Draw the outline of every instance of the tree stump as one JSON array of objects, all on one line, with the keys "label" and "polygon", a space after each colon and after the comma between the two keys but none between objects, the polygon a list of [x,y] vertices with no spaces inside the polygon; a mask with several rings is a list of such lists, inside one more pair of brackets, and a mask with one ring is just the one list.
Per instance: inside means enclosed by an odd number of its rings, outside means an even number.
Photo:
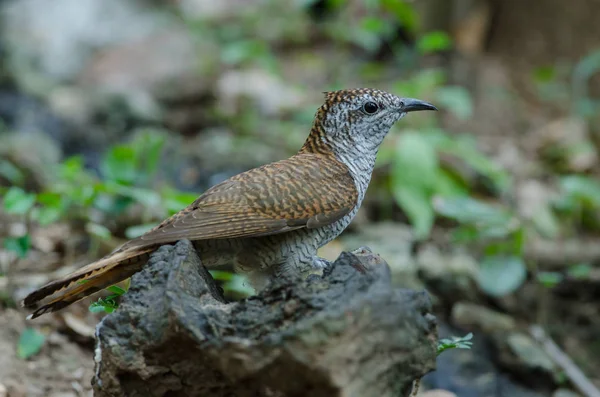
[{"label": "tree stump", "polygon": [[306,280],[278,279],[258,295],[239,302],[227,303],[189,241],[183,239],[174,246],[164,246],[154,253],[146,267],[132,278],[130,290],[122,299],[119,309],[103,319],[97,328],[97,343],[95,351],[96,375],[93,381],[95,396],[147,396],[316,397],[396,397],[409,395],[413,381],[433,369],[435,365],[437,338],[436,322],[427,293],[394,288],[391,284],[389,268],[383,260],[365,247],[350,253],[344,252],[322,276],[313,275]]}]

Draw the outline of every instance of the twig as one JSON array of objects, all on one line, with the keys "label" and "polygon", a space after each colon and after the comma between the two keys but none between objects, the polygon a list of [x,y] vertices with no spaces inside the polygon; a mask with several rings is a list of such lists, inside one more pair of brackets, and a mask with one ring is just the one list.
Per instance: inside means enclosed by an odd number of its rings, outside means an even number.
[{"label": "twig", "polygon": [[577,263],[600,263],[600,245],[598,245],[597,240],[587,239],[580,240],[576,239],[560,241],[552,241],[539,239],[535,239],[526,245],[525,251],[525,255],[528,260],[536,261],[541,269],[550,270],[558,270]]},{"label": "twig", "polygon": [[417,396],[419,391],[421,378],[418,378],[413,381],[412,386],[411,392],[409,396],[410,397],[415,397]]},{"label": "twig", "polygon": [[567,376],[579,391],[588,397],[600,397],[600,390],[594,385],[571,359],[567,354],[563,352],[549,336],[545,332],[539,325],[532,325],[529,329],[530,333],[541,345],[554,362],[563,369]]}]

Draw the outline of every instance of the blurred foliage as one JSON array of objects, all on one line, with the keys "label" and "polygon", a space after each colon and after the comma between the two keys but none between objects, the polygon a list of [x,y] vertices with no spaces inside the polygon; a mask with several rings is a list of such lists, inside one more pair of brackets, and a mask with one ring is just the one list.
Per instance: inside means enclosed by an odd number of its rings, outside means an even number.
[{"label": "blurred foliage", "polygon": [[538,94],[541,99],[547,102],[554,103],[563,108],[566,104],[570,105],[570,111],[572,115],[587,118],[595,116],[600,110],[600,98],[596,98],[592,97],[589,91],[589,80],[600,72],[600,49],[592,51],[585,56],[574,65],[570,65],[562,61],[554,65],[548,65],[537,68],[532,72],[532,79],[538,90]]},{"label": "blurred foliage", "polygon": [[92,303],[89,307],[90,312],[96,313],[99,312],[111,313],[118,308],[119,304],[119,298],[127,292],[129,286],[129,282],[127,282],[126,289],[116,285],[111,286],[106,289],[110,294],[110,295],[103,297],[98,298],[98,300]]},{"label": "blurred foliage", "polygon": [[[479,149],[473,136],[444,130],[440,117],[429,116],[407,120],[401,135],[388,137],[381,149],[377,165],[390,167],[385,183],[391,200],[395,201],[411,223],[416,237],[421,240],[428,239],[437,221],[449,219],[456,244],[473,244],[481,248],[478,282],[481,289],[491,296],[502,296],[516,291],[527,278],[528,267],[524,259],[524,246],[533,237],[556,238],[566,230],[577,228],[600,232],[600,183],[591,176],[575,174],[559,177],[560,195],[548,206],[541,206],[533,219],[523,219],[514,206],[512,178]],[[193,37],[203,46],[213,42],[216,57],[203,59],[200,71],[210,77],[225,68],[258,67],[280,75],[285,67],[276,52],[283,44],[312,45],[311,40],[329,41],[334,49],[361,50],[360,77],[366,81],[384,81],[391,91],[407,97],[426,98],[437,105],[442,112],[460,121],[470,120],[474,111],[473,99],[466,88],[449,84],[446,71],[436,67],[419,68],[419,58],[446,52],[454,46],[446,32],[434,31],[419,35],[419,19],[411,2],[398,0],[366,0],[356,3],[340,0],[304,0],[290,4],[273,0],[268,7],[252,7],[236,16],[236,24],[183,17]],[[166,136],[164,130],[146,129],[138,132],[131,141],[113,146],[102,158],[99,176],[85,168],[82,157],[71,157],[50,168],[52,179],[41,192],[26,192],[23,173],[9,161],[0,158],[0,175],[14,185],[2,191],[4,212],[22,219],[25,224],[47,225],[56,222],[79,223],[92,239],[92,252],[99,242],[113,238],[110,222],[135,207],[143,209],[139,224],[129,226],[124,232],[126,238],[137,237],[155,225],[156,221],[174,213],[192,202],[198,196],[156,184]],[[584,118],[598,113],[600,101],[589,96],[587,81],[600,70],[600,51],[591,53],[575,65],[557,64],[536,69],[532,74],[540,99],[560,105],[572,104],[572,113]],[[245,147],[249,137],[264,143],[265,120],[253,110],[242,110],[228,122],[237,134],[237,147]],[[223,272],[211,272],[227,293],[241,297],[251,293],[242,277]],[[23,235],[4,237],[3,246],[21,258],[26,257],[31,245],[28,229]],[[276,131],[306,130],[313,113],[312,108],[276,125]],[[92,306],[92,310],[108,312],[117,308],[118,299],[126,290],[116,288]],[[548,286],[560,282],[562,274],[537,273],[536,281]],[[378,55],[382,47],[389,51],[392,59],[386,61],[402,72],[387,73]],[[307,10],[322,2],[320,23],[308,24]],[[345,85],[333,79],[340,78],[337,73],[331,76],[331,86]],[[415,40],[399,40],[399,32],[405,32]],[[286,147],[296,144],[288,135],[283,137]],[[477,184],[482,181],[487,190],[483,193]],[[476,178],[465,176],[464,168]],[[274,21],[266,29],[265,20]],[[285,24],[278,17],[286,14]],[[358,12],[351,4],[361,6]]]},{"label": "blurred foliage", "polygon": [[242,275],[234,274],[230,272],[217,270],[211,270],[209,271],[212,276],[220,285],[226,297],[230,299],[237,300],[245,298],[253,294],[254,290],[248,283],[246,278]]},{"label": "blurred foliage", "polygon": [[44,335],[35,329],[30,327],[26,327],[23,331],[20,336],[17,347],[17,356],[22,359],[27,359],[37,354],[41,349],[44,344],[46,339]]},{"label": "blurred foliage", "polygon": [[[5,212],[23,218],[27,223],[34,222],[42,226],[61,221],[65,221],[85,224],[84,230],[95,239],[110,239],[112,235],[111,231],[101,223],[119,216],[134,205],[140,205],[144,210],[143,219],[156,221],[176,212],[193,201],[198,195],[180,192],[166,186],[158,187],[153,185],[165,140],[164,132],[156,130],[142,130],[129,143],[116,145],[106,153],[100,166],[101,172],[99,176],[84,168],[83,159],[78,156],[65,159],[61,164],[51,165],[53,179],[40,193],[26,192],[18,184],[4,191],[3,206]],[[4,239],[4,246],[22,257],[26,256],[29,246],[29,234],[16,237],[8,237]],[[125,232],[130,238],[142,233],[143,229],[138,226]],[[153,223],[142,228],[146,229],[157,223]]]},{"label": "blurred foliage", "polygon": [[580,229],[596,232],[600,231],[600,182],[596,179],[592,177],[583,175],[567,175],[559,178],[559,185],[561,190],[561,194],[553,203],[553,205],[559,215],[564,222],[568,222]]}]

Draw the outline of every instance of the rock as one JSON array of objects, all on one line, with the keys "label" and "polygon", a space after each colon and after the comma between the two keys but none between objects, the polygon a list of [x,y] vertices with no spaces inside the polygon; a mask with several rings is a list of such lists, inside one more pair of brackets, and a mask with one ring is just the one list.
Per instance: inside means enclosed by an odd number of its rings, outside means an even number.
[{"label": "rock", "polygon": [[[142,2],[135,0],[106,0],[99,3],[95,0],[57,0],[50,2],[43,0],[23,0],[4,3],[1,15],[4,28],[4,36],[8,51],[11,68],[19,77],[27,77],[23,72],[30,71],[34,64],[43,75],[57,81],[69,81],[84,67],[93,50],[117,43],[141,38],[154,31],[165,17],[142,6]],[[19,79],[25,85],[30,84]]]},{"label": "rock", "polygon": [[581,397],[581,395],[570,390],[566,389],[557,389],[552,395],[552,397]]},{"label": "rock", "polygon": [[52,392],[52,393],[47,396],[49,397],[78,397],[78,395],[76,392],[72,391],[64,392],[59,391],[57,392]]},{"label": "rock", "polygon": [[431,390],[423,392],[418,394],[418,397],[458,397],[456,394],[446,390],[438,389],[434,389],[436,390]]},{"label": "rock", "polygon": [[566,172],[583,172],[588,171],[598,163],[598,154],[589,136],[589,126],[583,118],[570,117],[556,120],[549,123],[536,130],[531,133],[531,147],[538,151],[541,157],[559,170]]},{"label": "rock", "polygon": [[482,335],[489,336],[498,354],[498,359],[504,367],[509,368],[514,373],[530,375],[541,386],[545,383],[550,384],[558,379],[559,370],[551,359],[546,353],[530,336],[519,331],[516,321],[511,317],[505,314],[497,312],[482,306],[465,302],[458,302],[453,306],[451,316],[452,324],[464,329],[482,331]]},{"label": "rock", "polygon": [[516,193],[517,195],[517,203],[519,214],[525,219],[531,221],[541,235],[549,239],[556,238],[560,230],[558,222],[552,211],[552,200],[557,198],[558,194],[548,186],[536,180],[527,180],[517,185]]},{"label": "rock", "polygon": [[[161,89],[175,85],[182,80],[187,84],[187,89],[202,92],[207,89],[207,83],[200,79],[192,79],[202,67],[202,63],[198,58],[196,48],[188,32],[181,28],[174,27],[149,34],[139,39],[116,44],[99,51],[91,58],[79,76],[78,83],[83,88],[95,88],[103,93],[116,94],[126,98],[129,105],[135,114],[145,119],[156,119],[160,114],[159,104],[155,102],[155,95],[160,94]],[[209,56],[205,56],[201,59],[208,63]],[[209,54],[212,52],[207,50],[201,52]]]},{"label": "rock", "polygon": [[[534,391],[518,383],[518,379],[502,372],[495,363],[497,355],[496,349],[491,345],[483,333],[475,333],[473,340],[473,345],[471,349],[454,349],[443,353],[438,356],[436,370],[422,378],[423,388],[450,390],[461,397],[499,396],[522,397],[547,397],[546,393]],[[447,338],[453,335],[464,335],[464,330],[452,329],[441,322],[439,334],[441,338]],[[548,384],[540,386],[544,389],[548,389]]]},{"label": "rock", "polygon": [[189,395],[232,396],[345,396],[349,395],[408,396],[413,380],[434,368],[437,342],[435,318],[428,312],[432,309],[426,293],[399,289],[391,286],[389,268],[381,258],[364,249],[342,254],[323,276],[312,276],[306,281],[281,277],[258,295],[240,302],[226,303],[189,241],[183,240],[172,246],[162,246],[151,258],[147,266],[133,277],[129,292],[125,295],[118,310],[104,318],[97,328],[97,343],[95,351],[96,375],[93,381],[95,396],[185,396]]},{"label": "rock", "polygon": [[405,225],[391,222],[383,222],[379,223],[362,225],[356,234],[344,234],[339,239],[342,244],[342,249],[353,249],[361,245],[368,245],[373,251],[386,258],[391,270],[394,284],[405,288],[420,289],[424,287],[423,283],[419,279],[417,273],[418,268],[416,262],[412,256],[412,249],[414,242],[414,237],[411,228]]},{"label": "rock", "polygon": [[221,0],[217,2],[209,0],[180,0],[177,3],[183,13],[189,17],[201,19],[215,19],[230,18],[236,16],[260,5],[261,1],[251,0]]},{"label": "rock", "polygon": [[[531,370],[541,370],[548,373],[556,373],[559,369],[543,349],[528,335],[518,332],[512,332],[506,336],[506,343],[511,352],[518,360],[521,365]],[[512,363],[513,360],[506,360]]]},{"label": "rock", "polygon": [[486,307],[466,302],[458,302],[453,306],[451,315],[452,323],[464,329],[470,329],[477,328],[487,334],[496,333],[503,333],[515,330],[516,326],[515,320],[510,316],[492,310]]},{"label": "rock", "polygon": [[475,300],[477,297],[477,290],[475,280],[479,271],[479,267],[476,259],[464,252],[458,251],[447,253],[442,253],[436,246],[429,244],[420,249],[416,259],[420,274],[430,288],[443,298],[447,298],[447,302],[454,302],[460,300]]},{"label": "rock", "polygon": [[61,150],[53,139],[40,131],[32,131],[23,132],[0,134],[0,158],[4,159],[18,169],[23,179],[22,181],[12,181],[15,183],[23,183],[24,187],[29,190],[34,190],[39,189],[48,183],[52,178],[49,167],[50,166],[58,163],[62,155]]},{"label": "rock", "polygon": [[125,100],[129,110],[142,119],[154,121],[160,119],[161,109],[154,96],[173,86],[185,86],[188,90],[203,91],[211,78],[200,79],[198,71],[218,59],[218,49],[210,39],[195,41],[181,21],[164,8],[150,6],[139,0],[107,0],[100,3],[94,0],[57,0],[47,4],[44,0],[24,0],[8,3],[0,9],[0,27],[3,23],[8,56],[9,72],[20,87],[26,91],[49,97],[52,107],[78,123],[91,123],[92,109],[104,105],[115,95]]}]

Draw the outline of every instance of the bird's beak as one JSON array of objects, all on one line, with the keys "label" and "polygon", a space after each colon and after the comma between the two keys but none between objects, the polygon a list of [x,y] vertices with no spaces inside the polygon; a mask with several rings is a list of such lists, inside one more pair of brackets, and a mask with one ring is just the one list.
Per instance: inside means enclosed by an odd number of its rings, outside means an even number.
[{"label": "bird's beak", "polygon": [[437,111],[437,108],[433,105],[427,102],[421,100],[410,98],[402,98],[403,105],[401,109],[402,112],[407,112],[427,110],[433,110]]}]

